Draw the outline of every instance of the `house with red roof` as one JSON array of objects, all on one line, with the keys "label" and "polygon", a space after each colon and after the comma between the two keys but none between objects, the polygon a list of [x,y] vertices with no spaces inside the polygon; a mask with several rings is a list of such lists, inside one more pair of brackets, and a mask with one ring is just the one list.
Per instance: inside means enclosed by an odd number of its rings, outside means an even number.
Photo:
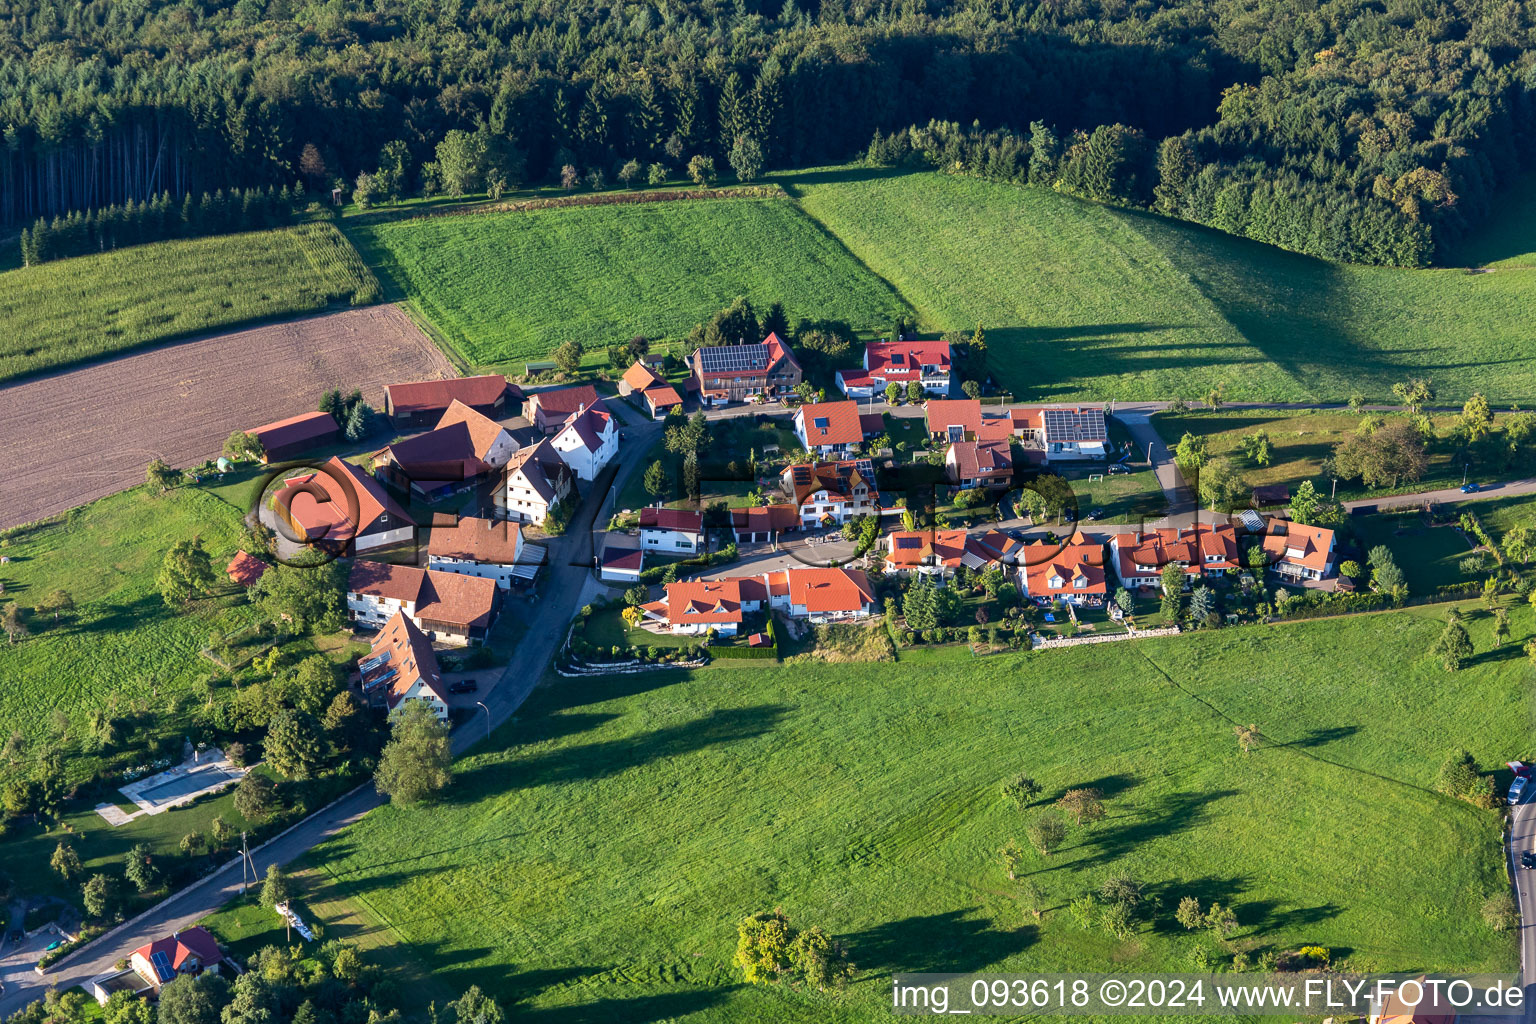
[{"label": "house with red roof", "polygon": [[832,457],[849,456],[865,439],[857,403],[851,400],[830,402],[806,404],[796,409],[793,416],[793,429],[801,444],[814,455]]},{"label": "house with red roof", "polygon": [[1270,519],[1261,542],[1266,555],[1268,568],[1280,575],[1295,581],[1324,579],[1334,573],[1336,544],[1334,531],[1321,526],[1310,526],[1284,520]]},{"label": "house with red roof", "polygon": [[945,457],[946,476],[950,483],[962,488],[1004,489],[1011,485],[1013,477],[1013,465],[1010,442],[1003,440],[988,441],[963,441],[950,444]]},{"label": "house with red roof", "polygon": [[452,379],[425,381],[389,385],[385,387],[385,412],[399,429],[424,426],[434,423],[455,403],[460,403],[487,417],[499,420],[507,415],[509,402],[521,401],[522,393],[517,385],[509,383],[504,375],[493,374]]},{"label": "house with red roof", "polygon": [[447,719],[448,703],[438,661],[430,640],[402,608],[393,614],[372,640],[369,653],[358,661],[361,690],[370,703],[381,703],[392,711],[408,700],[419,700],[425,703],[439,719]]},{"label": "house with red roof", "polygon": [[262,576],[269,567],[267,563],[249,554],[243,550],[239,550],[226,568],[226,573],[233,582],[243,587],[250,587]]},{"label": "house with red roof", "polygon": [[198,976],[207,971],[219,973],[224,957],[213,935],[201,926],[193,926],[137,948],[130,954],[129,965],[156,994],[165,985],[181,976]]},{"label": "house with red roof", "polygon": [[451,572],[491,579],[503,590],[509,590],[513,579],[519,575],[518,565],[523,551],[523,532],[519,523],[471,517],[443,517],[452,521],[432,525],[428,543],[428,569],[444,572]]},{"label": "house with red roof", "polygon": [[961,565],[967,550],[967,535],[965,530],[923,530],[911,531],[894,531],[886,536],[884,554],[886,570],[901,573],[913,572],[942,576],[949,574]]},{"label": "house with red roof", "polygon": [[525,400],[524,415],[538,430],[547,435],[552,435],[561,430],[569,418],[574,414],[598,405],[601,399],[593,385],[586,384],[570,387],[529,393]]},{"label": "house with red roof", "polygon": [[703,550],[705,536],[701,512],[694,510],[647,507],[640,510],[640,535],[641,549],[672,553],[697,553]]},{"label": "house with red roof", "polygon": [[702,634],[712,628],[722,635],[736,635],[746,615],[770,609],[817,624],[867,618],[875,614],[875,596],[866,574],[858,569],[797,567],[750,576],[676,582],[666,586],[663,599],[641,606],[644,620],[665,626],[670,632],[687,635]]},{"label": "house with red roof", "polygon": [[712,629],[719,635],[732,636],[738,632],[747,612],[761,611],[767,598],[766,588],[759,577],[730,577],[725,579],[680,581],[666,584],[664,598],[640,606],[644,619],[664,624],[671,633],[681,635],[700,635]]},{"label": "house with red roof", "polygon": [[704,405],[711,406],[746,400],[754,396],[774,397],[792,393],[803,378],[803,371],[787,344],[773,332],[760,343],[700,347],[689,359],[693,382]]},{"label": "house with red roof", "polygon": [[1121,583],[1128,588],[1161,586],[1161,572],[1168,564],[1177,564],[1185,570],[1186,581],[1218,576],[1229,569],[1242,568],[1236,531],[1229,523],[1202,524],[1187,528],[1169,528],[1115,533],[1110,540],[1112,564]]},{"label": "house with red roof", "polygon": [[802,525],[813,526],[829,519],[839,524],[861,515],[878,515],[881,510],[872,462],[866,458],[797,464],[786,467],[780,477],[781,488],[798,509]]},{"label": "house with red roof", "polygon": [[873,342],[865,346],[862,369],[839,369],[834,376],[839,389],[850,398],[868,398],[885,391],[890,383],[900,384],[904,393],[911,382],[918,381],[926,394],[942,397],[950,394],[953,366],[951,346],[945,341],[913,341]]},{"label": "house with red roof", "polygon": [[875,614],[876,604],[875,594],[866,574],[860,570],[841,567],[797,567],[781,570],[788,586],[788,612],[792,617],[806,619],[814,624],[870,618]]},{"label": "house with red roof", "polygon": [[454,402],[444,413],[433,430],[394,442],[373,454],[373,469],[379,478],[403,490],[410,490],[428,499],[438,498],[475,485],[479,479],[504,467],[519,447],[510,432],[495,421],[459,402]]},{"label": "house with red roof", "polygon": [[1033,544],[1025,544],[1019,554],[1018,582],[1022,594],[1037,605],[1046,606],[1057,600],[1084,607],[1101,607],[1106,600],[1109,580],[1104,543],[1089,541],[1079,532],[1063,544],[1043,540]]},{"label": "house with red roof", "polygon": [[249,431],[263,447],[260,463],[281,462],[327,444],[335,443],[341,439],[341,429],[332,415],[326,412],[310,412],[264,425]]},{"label": "house with red roof", "polygon": [[432,640],[458,646],[482,644],[499,607],[500,590],[494,580],[389,563],[360,560],[354,563],[348,577],[346,601],[349,619],[365,627],[381,627],[401,611]]},{"label": "house with red roof", "polygon": [[739,545],[747,543],[774,543],[782,533],[797,531],[802,524],[797,506],[786,503],[778,503],[750,508],[731,509],[731,523],[734,541]]},{"label": "house with red roof", "polygon": [[970,441],[1009,441],[1014,435],[1014,423],[1008,411],[999,407],[983,407],[978,399],[930,399],[924,405],[924,414],[928,432],[932,440],[947,443]]},{"label": "house with red roof", "polygon": [[574,475],[569,466],[555,449],[547,437],[534,444],[527,446],[514,453],[504,470],[500,487],[500,506],[498,513],[511,520],[538,525],[543,524],[552,507],[575,496]]},{"label": "house with red roof", "polygon": [[551,443],[579,480],[591,482],[612,460],[619,450],[619,432],[614,418],[603,405],[593,405],[572,413],[551,439]]},{"label": "house with red roof", "polygon": [[623,534],[607,533],[603,544],[599,576],[602,580],[625,583],[638,583],[644,566],[644,552]]},{"label": "house with red roof", "polygon": [[659,375],[652,367],[642,360],[637,360],[625,373],[618,383],[619,395],[628,397],[644,406],[653,418],[662,418],[674,408],[683,405],[683,400],[674,387]]},{"label": "house with red roof", "polygon": [[273,508],[280,532],[296,543],[325,547],[337,554],[352,555],[414,540],[416,525],[408,514],[373,477],[356,465],[334,457],[317,470],[309,471],[287,479],[273,496]]}]

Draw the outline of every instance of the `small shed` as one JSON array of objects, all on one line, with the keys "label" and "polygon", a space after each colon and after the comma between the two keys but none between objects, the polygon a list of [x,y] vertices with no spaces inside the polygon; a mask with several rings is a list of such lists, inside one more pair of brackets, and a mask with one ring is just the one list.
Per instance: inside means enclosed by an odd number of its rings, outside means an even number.
[{"label": "small shed", "polygon": [[525,375],[530,377],[538,374],[552,371],[556,369],[556,364],[552,361],[529,361],[525,363]]},{"label": "small shed", "polygon": [[1252,503],[1255,508],[1270,508],[1287,506],[1290,501],[1290,494],[1288,489],[1283,483],[1254,486],[1252,494]]}]

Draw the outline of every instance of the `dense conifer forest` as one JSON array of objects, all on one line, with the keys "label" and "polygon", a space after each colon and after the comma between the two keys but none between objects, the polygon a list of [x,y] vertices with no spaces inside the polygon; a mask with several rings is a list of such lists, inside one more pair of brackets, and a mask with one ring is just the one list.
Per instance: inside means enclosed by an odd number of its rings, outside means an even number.
[{"label": "dense conifer forest", "polygon": [[627,162],[679,174],[696,154],[727,168],[807,166],[867,153],[882,161],[914,159],[1138,205],[1315,254],[1372,263],[1419,265],[1435,260],[1522,172],[1536,138],[1536,84],[1531,6],[1515,0],[975,0],[961,4],[919,0],[608,0],[337,0],[303,3],[292,0],[0,0],[0,222],[17,227],[72,211],[253,188],[352,186],[360,172],[387,182],[389,195],[550,182],[612,182]]}]

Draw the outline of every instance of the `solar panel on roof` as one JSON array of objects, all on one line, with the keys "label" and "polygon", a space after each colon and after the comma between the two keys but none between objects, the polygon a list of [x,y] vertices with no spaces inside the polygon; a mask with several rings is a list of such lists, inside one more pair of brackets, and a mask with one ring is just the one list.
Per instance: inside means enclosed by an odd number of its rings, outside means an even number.
[{"label": "solar panel on roof", "polygon": [[902,537],[897,539],[897,548],[915,548],[921,546],[921,539],[914,537]]},{"label": "solar panel on roof", "polygon": [[824,430],[830,426],[830,420],[825,417],[815,417],[813,420],[814,424],[817,429]]},{"label": "solar panel on roof", "polygon": [[700,363],[706,373],[726,373],[765,369],[768,362],[768,351],[764,344],[707,347],[700,350]]},{"label": "solar panel on roof", "polygon": [[158,950],[151,953],[151,962],[159,980],[163,982],[168,982],[176,978],[168,954],[162,950]]}]

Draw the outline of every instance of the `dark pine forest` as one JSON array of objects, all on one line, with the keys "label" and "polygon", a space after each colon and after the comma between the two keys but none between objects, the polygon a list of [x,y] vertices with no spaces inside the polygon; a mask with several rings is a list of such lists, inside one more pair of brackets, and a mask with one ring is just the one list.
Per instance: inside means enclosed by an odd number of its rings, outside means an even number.
[{"label": "dark pine forest", "polygon": [[767,167],[807,166],[866,156],[878,162],[927,164],[1142,206],[1316,255],[1374,263],[1425,265],[1489,212],[1495,193],[1521,176],[1536,144],[1536,74],[1531,5],[1514,0],[973,0],[964,4],[917,0],[561,0],[237,0],[0,0],[0,223],[15,228],[57,215],[162,197],[306,183],[312,189],[388,169],[398,191],[417,192],[437,177],[445,137],[469,132],[493,175],[512,185],[559,181],[563,167],[610,180],[631,159],[679,174],[694,155],[711,156],[723,170],[743,139],[755,144]]}]

